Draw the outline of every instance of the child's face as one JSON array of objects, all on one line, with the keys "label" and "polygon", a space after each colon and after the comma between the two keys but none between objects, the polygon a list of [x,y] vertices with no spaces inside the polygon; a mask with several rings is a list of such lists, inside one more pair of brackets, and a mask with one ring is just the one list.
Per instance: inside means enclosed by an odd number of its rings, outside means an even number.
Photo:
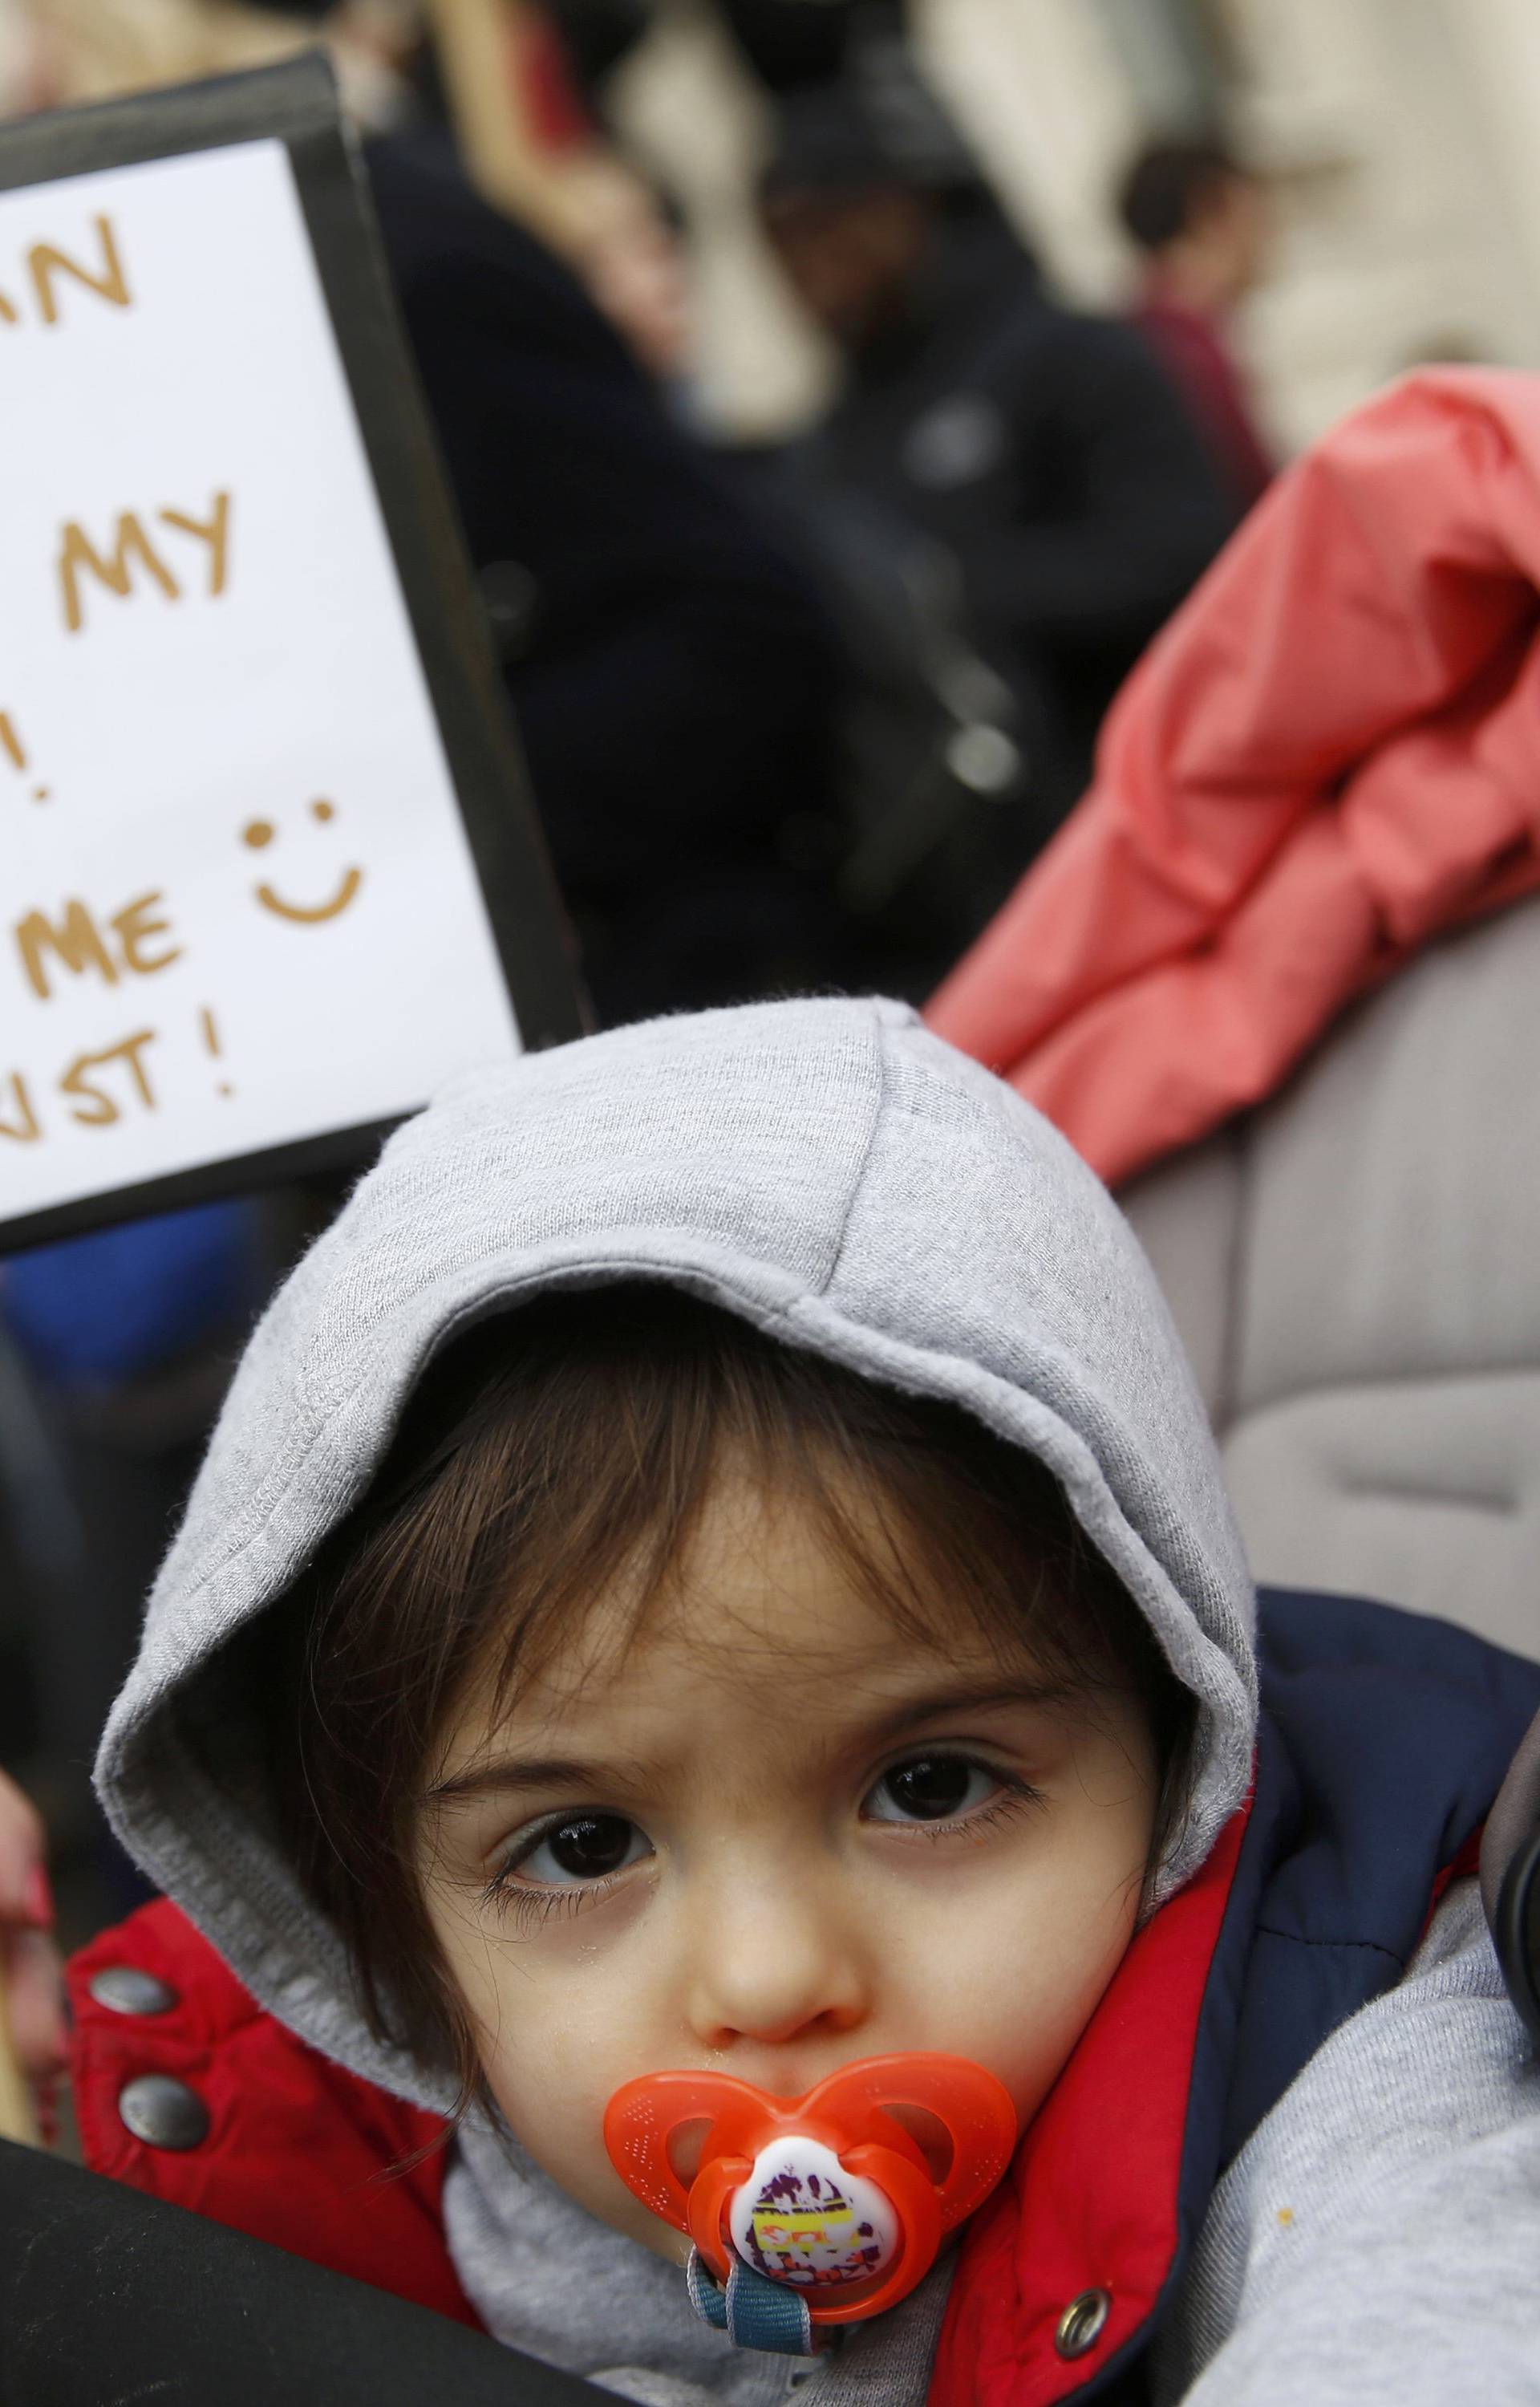
[{"label": "child's face", "polygon": [[737,1479],[717,1487],[680,1577],[636,1638],[624,1591],[600,1596],[581,1634],[499,1718],[473,1698],[450,1736],[421,1833],[429,1913],[474,2024],[490,2088],[519,2140],[562,2187],[602,2220],[682,2262],[688,2244],[643,2209],[611,2169],[600,2132],[607,2100],[629,2077],[671,2068],[723,2070],[777,2095],[798,2095],[845,2062],[895,2050],[952,2051],[988,2067],[1028,2117],[1063,2066],[1131,1937],[1153,1821],[1158,1773],[1143,1712],[1134,1699],[1101,1697],[1091,1709],[1042,1697],[1025,1652],[1012,1664],[967,1624],[927,1645],[900,1634],[825,1547],[811,1514]]}]

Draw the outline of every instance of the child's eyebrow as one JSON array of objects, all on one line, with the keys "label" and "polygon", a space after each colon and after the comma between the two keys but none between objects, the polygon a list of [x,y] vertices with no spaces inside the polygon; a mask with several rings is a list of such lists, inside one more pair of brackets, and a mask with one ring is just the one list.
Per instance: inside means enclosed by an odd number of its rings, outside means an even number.
[{"label": "child's eyebrow", "polygon": [[[424,1804],[444,1805],[487,1794],[564,1790],[588,1794],[644,1786],[647,1767],[629,1761],[611,1761],[600,1766],[568,1756],[541,1759],[509,1755],[482,1759],[426,1790]],[[882,1744],[921,1725],[949,1715],[1013,1706],[1047,1706],[1064,1703],[1075,1691],[1071,1683],[1025,1677],[1012,1682],[963,1683],[900,1702],[864,1727],[867,1744]]]},{"label": "child's eyebrow", "polygon": [[1025,1677],[1010,1682],[962,1684],[907,1701],[890,1710],[869,1727],[872,1739],[893,1738],[916,1726],[953,1714],[982,1711],[1004,1706],[1060,1706],[1078,1692],[1070,1682]]},{"label": "child's eyebrow", "polygon": [[556,1788],[587,1792],[638,1782],[642,1768],[631,1764],[611,1762],[601,1768],[572,1758],[536,1759],[509,1756],[481,1759],[431,1788],[425,1793],[424,1803],[441,1804],[492,1792],[529,1791]]}]

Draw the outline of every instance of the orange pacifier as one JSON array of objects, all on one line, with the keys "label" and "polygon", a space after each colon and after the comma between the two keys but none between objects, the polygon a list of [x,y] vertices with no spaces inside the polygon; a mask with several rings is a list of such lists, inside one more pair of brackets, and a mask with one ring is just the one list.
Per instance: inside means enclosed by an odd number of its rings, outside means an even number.
[{"label": "orange pacifier", "polygon": [[[943,2239],[979,2206],[1006,2171],[1017,2135],[1017,2116],[1008,2093],[991,2072],[965,2058],[933,2053],[898,2053],[846,2065],[796,2101],[773,2097],[740,2079],[713,2072],[664,2072],[630,2081],[614,2094],[603,2119],[606,2148],[618,2173],[645,2206],[694,2242],[690,2291],[698,2311],[745,2345],[797,2350],[812,2347],[808,2325],[837,2326],[883,2313],[910,2293],[929,2271]],[[948,2160],[936,2170],[902,2118],[908,2109]],[[683,2144],[699,2139],[698,2169],[686,2181],[675,2161]]]}]

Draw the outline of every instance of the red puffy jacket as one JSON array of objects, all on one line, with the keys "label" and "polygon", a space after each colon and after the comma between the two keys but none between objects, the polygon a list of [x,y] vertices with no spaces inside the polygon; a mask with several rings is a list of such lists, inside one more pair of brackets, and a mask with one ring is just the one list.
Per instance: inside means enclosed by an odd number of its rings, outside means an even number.
[{"label": "red puffy jacket", "polygon": [[1319,442],[1273,487],[1131,677],[1108,716],[1091,790],[926,1010],[936,1032],[993,1066],[1052,1118],[1112,1183],[1267,1095],[1349,999],[1393,971],[1434,933],[1540,886],[1540,377],[1495,370],[1421,373],[1375,400]]}]

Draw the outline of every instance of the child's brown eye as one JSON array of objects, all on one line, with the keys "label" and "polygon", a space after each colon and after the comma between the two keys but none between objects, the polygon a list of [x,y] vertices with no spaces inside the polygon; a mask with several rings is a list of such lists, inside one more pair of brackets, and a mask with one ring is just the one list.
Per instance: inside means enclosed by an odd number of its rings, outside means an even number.
[{"label": "child's brown eye", "polygon": [[632,1827],[625,1818],[614,1816],[596,1816],[568,1822],[550,1834],[548,1842],[554,1860],[562,1871],[574,1877],[597,1877],[612,1873],[625,1862],[632,1838]]},{"label": "child's brown eye", "polygon": [[976,1807],[998,1784],[982,1767],[956,1755],[920,1756],[894,1768],[880,1782],[869,1803],[875,1818],[937,1821],[954,1817]]},{"label": "child's brown eye", "polygon": [[527,1881],[556,1885],[599,1880],[612,1876],[651,1851],[645,1834],[628,1817],[614,1814],[587,1813],[569,1816],[546,1826],[530,1847],[514,1859],[514,1870]]}]

